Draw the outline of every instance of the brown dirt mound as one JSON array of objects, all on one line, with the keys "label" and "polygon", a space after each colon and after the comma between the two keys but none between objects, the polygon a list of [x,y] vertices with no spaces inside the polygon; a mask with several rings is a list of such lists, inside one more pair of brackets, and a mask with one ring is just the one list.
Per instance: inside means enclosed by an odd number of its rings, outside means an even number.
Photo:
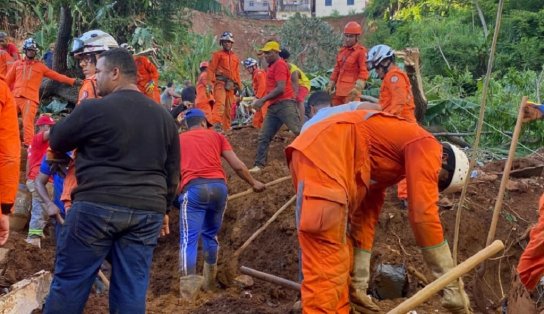
[{"label": "brown dirt mound", "polygon": [[[171,235],[161,239],[155,252],[147,300],[149,313],[289,313],[293,304],[298,299],[298,292],[285,289],[256,279],[253,286],[245,289],[235,286],[227,288],[223,287],[212,293],[201,293],[193,305],[180,304],[178,300],[179,293],[177,268],[179,244],[179,231],[178,212],[173,212],[171,216]],[[516,265],[526,241],[522,237],[527,227],[537,220],[536,205],[544,183],[544,178],[534,177],[535,183],[523,191],[507,191],[496,237],[504,241],[507,249],[504,253],[489,262],[486,274],[476,287],[473,283],[474,270],[463,278],[474,308],[479,300],[479,313],[492,312],[500,306],[500,300],[508,293],[511,283],[511,269]],[[291,182],[287,181],[259,194],[255,193],[243,198],[229,202],[219,239],[221,246],[219,260],[220,271],[234,251],[238,248],[284,204],[294,193]],[[294,220],[294,208],[289,208],[262,234],[254,241],[240,257],[240,264],[298,282],[298,245]],[[431,275],[425,266],[408,224],[407,211],[401,208],[395,198],[395,192],[392,188],[388,193],[385,205],[381,214],[375,242],[372,264],[385,263],[404,264],[417,270],[430,279]],[[475,182],[470,185],[463,212],[460,236],[459,259],[463,261],[484,247],[494,204],[500,182],[496,181]],[[257,177],[265,183],[289,174],[282,150],[294,137],[285,130],[271,143],[268,166]],[[45,250],[39,251],[40,257],[36,259],[32,248],[24,249],[33,253],[13,260],[16,269],[27,269],[23,275],[23,271],[15,278],[19,279],[40,269],[52,269],[54,247],[48,246]],[[258,133],[253,129],[241,129],[233,132],[228,136],[236,152],[247,165],[252,166]],[[452,244],[458,194],[448,197],[454,203],[453,210],[442,210],[440,214],[447,240]],[[107,313],[107,296],[92,295],[86,307],[86,313]],[[415,309],[419,313],[444,313],[439,296],[435,296]],[[228,169],[230,195],[245,190],[249,187]],[[414,275],[409,274],[410,287],[409,297],[424,286]],[[404,299],[379,301],[379,305],[385,310],[392,309]],[[13,235],[10,246],[27,247],[20,236]]]}]

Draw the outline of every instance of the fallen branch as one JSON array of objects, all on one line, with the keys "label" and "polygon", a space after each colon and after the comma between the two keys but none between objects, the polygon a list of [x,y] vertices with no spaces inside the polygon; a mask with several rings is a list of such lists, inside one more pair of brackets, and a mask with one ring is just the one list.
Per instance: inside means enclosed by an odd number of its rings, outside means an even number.
[{"label": "fallen branch", "polygon": [[298,291],[301,289],[301,284],[295,282],[290,280],[286,279],[273,275],[259,271],[243,266],[240,267],[240,272],[247,275],[272,283],[279,285],[283,287]]}]

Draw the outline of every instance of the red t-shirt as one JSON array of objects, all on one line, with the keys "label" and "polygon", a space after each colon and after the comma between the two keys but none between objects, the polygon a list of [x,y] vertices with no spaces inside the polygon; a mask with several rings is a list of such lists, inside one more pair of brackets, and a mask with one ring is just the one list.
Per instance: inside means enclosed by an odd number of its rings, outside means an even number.
[{"label": "red t-shirt", "polygon": [[181,158],[180,162],[181,174],[181,190],[190,181],[197,178],[218,179],[226,179],[225,173],[222,167],[221,158],[222,152],[233,150],[227,139],[222,135],[212,130],[204,129],[196,129],[190,130],[179,135]]},{"label": "red t-shirt", "polygon": [[285,87],[284,92],[280,95],[270,100],[270,104],[273,104],[279,101],[289,99],[294,99],[294,93],[291,84],[291,76],[288,64],[284,60],[280,58],[269,66],[267,71],[266,90],[267,94],[276,88],[277,84],[277,81],[285,81]]},{"label": "red t-shirt", "polygon": [[46,152],[49,145],[48,140],[44,140],[44,132],[40,132],[34,136],[30,146],[28,147],[28,151],[27,158],[28,168],[27,179],[34,180],[38,174],[41,162]]}]

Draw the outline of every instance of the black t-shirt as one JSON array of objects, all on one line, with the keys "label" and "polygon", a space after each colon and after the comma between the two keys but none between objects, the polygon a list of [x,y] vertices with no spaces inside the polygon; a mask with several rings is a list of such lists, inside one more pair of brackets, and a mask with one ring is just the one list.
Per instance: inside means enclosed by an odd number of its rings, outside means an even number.
[{"label": "black t-shirt", "polygon": [[78,186],[73,193],[73,201],[86,201],[116,205],[125,207],[163,212],[171,205],[179,182],[180,149],[176,123],[165,109],[137,90],[120,90],[100,99],[84,100],[68,117],[57,123],[52,129],[50,135],[50,146],[54,151],[65,152],[76,149],[76,175]]}]

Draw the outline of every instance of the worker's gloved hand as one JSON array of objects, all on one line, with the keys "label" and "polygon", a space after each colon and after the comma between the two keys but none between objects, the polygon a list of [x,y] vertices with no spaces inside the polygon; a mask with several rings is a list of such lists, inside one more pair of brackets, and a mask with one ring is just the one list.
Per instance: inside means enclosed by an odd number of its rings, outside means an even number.
[{"label": "worker's gloved hand", "polygon": [[523,123],[528,122],[540,119],[544,116],[544,105],[540,104],[537,104],[533,102],[527,102],[524,108],[523,113]]},{"label": "worker's gloved hand", "polygon": [[206,94],[209,95],[213,93],[213,85],[210,83],[206,85]]},{"label": "worker's gloved hand", "polygon": [[326,92],[329,92],[327,93],[332,94],[334,92],[335,86],[335,82],[331,80],[328,84],[326,88]]},{"label": "worker's gloved hand", "polygon": [[360,79],[356,81],[355,88],[361,92],[362,93],[365,88],[366,84],[367,83],[363,80]]},{"label": "worker's gloved hand", "polygon": [[253,104],[251,104],[254,108],[259,109],[264,105],[264,101],[261,99],[256,99],[251,103]]},{"label": "worker's gloved hand", "polygon": [[152,79],[151,81],[149,81],[146,87],[146,93],[149,94],[153,92],[155,88],[155,83]]},{"label": "worker's gloved hand", "polygon": [[266,186],[262,182],[255,180],[254,179],[254,183],[252,187],[255,192],[261,192],[265,190]]},{"label": "worker's gloved hand", "polygon": [[360,101],[362,93],[357,87],[353,88],[347,96],[346,99],[347,102],[358,101]]},{"label": "worker's gloved hand", "polygon": [[76,86],[81,86],[83,84],[83,80],[79,78],[76,78],[74,84]]},{"label": "worker's gloved hand", "polygon": [[46,206],[46,211],[48,216],[53,217],[51,216],[55,216],[60,213],[60,209],[52,202],[48,202]]},{"label": "worker's gloved hand", "polygon": [[365,314],[380,313],[382,312],[379,306],[373,301],[371,297],[365,294],[362,290],[354,289],[350,288],[350,301],[351,313],[361,314]]}]

